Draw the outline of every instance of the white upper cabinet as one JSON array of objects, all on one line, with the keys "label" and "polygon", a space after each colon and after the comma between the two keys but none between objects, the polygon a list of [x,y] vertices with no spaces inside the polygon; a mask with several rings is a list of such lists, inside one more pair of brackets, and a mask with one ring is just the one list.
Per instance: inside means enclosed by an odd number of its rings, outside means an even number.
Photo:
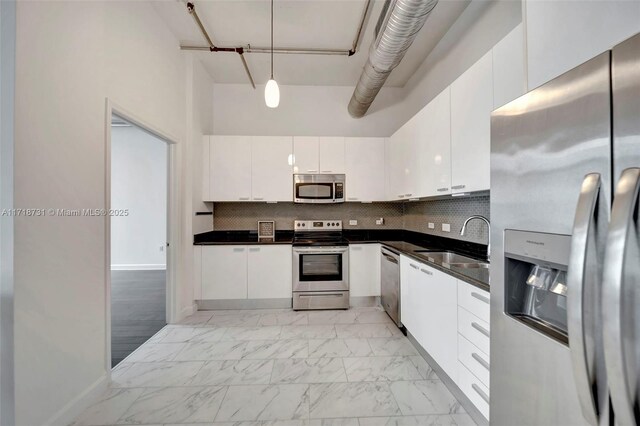
[{"label": "white upper cabinet", "polygon": [[416,197],[427,197],[451,194],[451,141],[450,110],[450,89],[446,88],[415,116],[418,126],[414,156],[417,160],[417,166],[414,173]]},{"label": "white upper cabinet", "polygon": [[252,201],[293,201],[292,178],[292,137],[252,137],[252,144],[251,151],[252,163],[251,167],[252,173]]},{"label": "white upper cabinet", "polygon": [[319,169],[321,174],[345,174],[345,137],[319,137]]},{"label": "white upper cabinet", "polygon": [[345,174],[345,144],[344,137],[293,137],[294,151],[294,173],[305,174],[315,174],[319,173],[328,174]]},{"label": "white upper cabinet", "polygon": [[493,47],[493,93],[494,109],[498,108],[526,93],[525,69],[524,54],[524,35],[521,23],[499,42]]},{"label": "white upper cabinet", "polygon": [[385,138],[361,137],[353,137],[351,138],[345,138],[345,170],[347,178],[346,185],[346,201],[385,201]]},{"label": "white upper cabinet", "polygon": [[389,174],[388,179],[388,200],[399,200],[408,199],[414,196],[414,165],[416,161],[415,149],[414,148],[417,144],[415,143],[417,123],[414,117],[394,133],[387,141],[387,146],[386,153],[387,157]]},{"label": "white upper cabinet", "polygon": [[640,1],[546,1],[526,0],[522,7],[525,11],[527,47],[528,88],[533,89],[590,59],[637,33],[640,29]]},{"label": "white upper cabinet", "polygon": [[296,137],[293,138],[294,154],[294,165],[293,169],[295,174],[312,174],[319,173],[319,137]]},{"label": "white upper cabinet", "polygon": [[210,140],[210,190],[211,200],[220,201],[251,201],[251,136],[212,136]]},{"label": "white upper cabinet", "polygon": [[493,109],[493,87],[492,52],[490,51],[471,67],[451,85],[451,133],[452,193],[468,192],[486,190],[490,189],[490,115]]}]

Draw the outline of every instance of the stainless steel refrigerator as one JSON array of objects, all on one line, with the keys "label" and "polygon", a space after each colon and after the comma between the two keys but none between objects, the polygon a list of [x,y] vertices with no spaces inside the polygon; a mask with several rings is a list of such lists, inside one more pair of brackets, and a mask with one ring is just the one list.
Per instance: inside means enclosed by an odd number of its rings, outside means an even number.
[{"label": "stainless steel refrigerator", "polygon": [[498,425],[640,425],[640,239],[638,194],[640,184],[640,34],[494,111],[491,121],[491,215],[492,219],[491,288],[491,344],[490,409],[491,423]]}]

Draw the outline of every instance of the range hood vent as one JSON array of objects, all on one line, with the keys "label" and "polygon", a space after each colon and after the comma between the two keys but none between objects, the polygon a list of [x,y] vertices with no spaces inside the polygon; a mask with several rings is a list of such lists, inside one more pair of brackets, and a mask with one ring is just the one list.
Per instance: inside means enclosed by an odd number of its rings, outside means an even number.
[{"label": "range hood vent", "polygon": [[369,57],[358,82],[348,106],[349,114],[356,119],[364,116],[393,69],[398,65],[413,42],[418,33],[423,26],[429,14],[437,4],[438,0],[386,0],[383,10],[376,26],[376,36],[369,50]]}]

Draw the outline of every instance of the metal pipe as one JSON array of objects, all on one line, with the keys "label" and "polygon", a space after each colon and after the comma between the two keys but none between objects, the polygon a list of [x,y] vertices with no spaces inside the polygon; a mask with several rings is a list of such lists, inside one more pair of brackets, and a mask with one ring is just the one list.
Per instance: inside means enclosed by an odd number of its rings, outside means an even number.
[{"label": "metal pipe", "polygon": [[371,105],[393,69],[398,65],[411,45],[430,13],[437,4],[438,0],[388,0],[391,2],[384,8],[388,11],[380,15],[378,26],[379,30],[370,48],[369,57],[358,82],[348,106],[349,114],[356,119],[365,115]]},{"label": "metal pipe", "polygon": [[[351,56],[356,53],[363,34],[363,30],[373,2],[372,0],[367,0],[353,41],[351,49],[310,48],[280,48],[274,47],[273,54],[290,54],[313,55],[324,55]],[[211,40],[206,31],[195,10],[195,5],[189,2],[187,5],[189,12],[194,18],[199,27],[210,46],[204,46],[182,45],[180,50],[191,51],[208,51],[212,52],[229,51],[233,51],[238,48],[228,48],[216,47]],[[249,45],[243,48],[243,53],[262,53],[271,54],[271,47],[253,47]]]},{"label": "metal pipe", "polygon": [[195,9],[194,3],[188,1],[187,8],[190,15],[191,15],[198,26],[202,34],[208,43],[211,48],[215,47],[213,42],[200,19]]},{"label": "metal pipe", "polygon": [[243,65],[251,84],[254,90],[256,88],[255,83],[253,79],[249,69],[246,61],[243,54],[241,53],[240,52],[240,57],[242,61]]}]

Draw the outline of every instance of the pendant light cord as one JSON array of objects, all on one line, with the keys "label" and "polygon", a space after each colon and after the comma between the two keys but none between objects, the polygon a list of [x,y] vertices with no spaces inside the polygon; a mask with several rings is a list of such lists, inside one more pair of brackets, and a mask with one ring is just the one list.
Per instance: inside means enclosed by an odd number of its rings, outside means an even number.
[{"label": "pendant light cord", "polygon": [[271,0],[271,78],[273,81],[273,16],[274,0]]}]

